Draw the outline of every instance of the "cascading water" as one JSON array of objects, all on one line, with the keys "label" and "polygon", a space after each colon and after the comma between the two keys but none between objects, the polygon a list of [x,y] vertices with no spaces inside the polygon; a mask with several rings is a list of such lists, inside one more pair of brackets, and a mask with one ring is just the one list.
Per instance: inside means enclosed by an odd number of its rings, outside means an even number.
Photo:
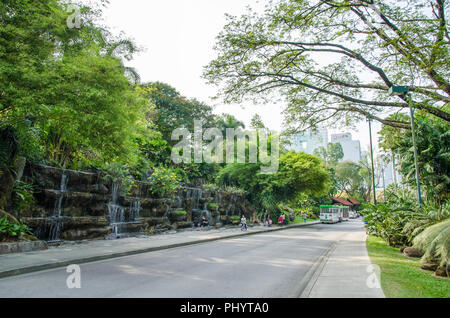
[{"label": "cascading water", "polygon": [[140,209],[141,209],[141,205],[139,200],[135,200],[137,201],[133,201],[130,205],[130,221],[132,222],[136,222],[139,217]]},{"label": "cascading water", "polygon": [[193,188],[188,190],[190,195],[192,192],[192,196],[191,197],[193,201],[193,209],[192,207],[193,216],[192,214],[194,221],[196,218],[199,222],[200,221],[204,211],[201,209],[200,208],[200,197],[201,199],[203,193],[201,189],[195,188]]},{"label": "cascading water", "polygon": [[130,208],[129,221],[134,222],[135,222],[138,220],[141,208],[140,197],[140,185],[138,185],[138,187],[135,200],[130,203]]},{"label": "cascading water", "polygon": [[51,223],[49,233],[49,238],[48,236],[49,241],[59,241],[60,237],[61,229],[63,224],[62,209],[62,204],[66,190],[67,192],[68,177],[65,173],[65,171],[63,171],[61,176],[60,189],[58,192],[58,197],[55,202],[53,215],[51,218]]},{"label": "cascading water", "polygon": [[[222,194],[221,192],[217,190],[215,193],[214,200],[217,205],[220,206],[222,202]],[[220,212],[219,214],[217,210],[216,222],[216,226],[217,226],[221,225]]]},{"label": "cascading water", "polygon": [[119,235],[120,225],[124,223],[124,208],[118,204],[119,188],[119,184],[117,183],[113,183],[112,188],[112,200],[108,205],[108,211],[110,219],[110,224],[112,228],[113,232],[113,238],[117,238]]},{"label": "cascading water", "polygon": [[131,233],[139,233],[139,225],[140,223],[138,219],[140,215],[141,208],[140,195],[140,188],[138,188],[137,194],[133,201],[130,202],[129,212],[125,215],[125,208],[119,204],[119,189],[120,187],[118,183],[112,183],[112,201],[108,203],[108,209],[110,221],[110,225],[112,229],[112,233],[107,239],[115,239],[132,235]]},{"label": "cascading water", "polygon": [[176,195],[176,200],[177,204],[176,205],[176,209],[182,209],[183,207],[182,203],[183,201],[182,197],[183,195],[183,191],[181,188],[178,192],[177,197]]}]

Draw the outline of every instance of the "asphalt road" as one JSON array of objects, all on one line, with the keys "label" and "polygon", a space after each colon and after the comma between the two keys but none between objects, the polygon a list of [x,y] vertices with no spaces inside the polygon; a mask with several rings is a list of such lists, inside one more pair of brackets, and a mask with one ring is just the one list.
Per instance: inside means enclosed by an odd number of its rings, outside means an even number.
[{"label": "asphalt road", "polygon": [[237,238],[118,258],[80,265],[81,271],[81,288],[68,289],[66,282],[69,275],[64,268],[55,269],[0,279],[0,297],[154,297],[187,298],[197,297],[201,298],[230,297],[254,298],[265,297],[298,297],[302,292],[311,269],[318,260],[339,238],[352,231],[361,230],[361,221],[351,221],[337,224],[320,224],[302,228],[298,228]]}]

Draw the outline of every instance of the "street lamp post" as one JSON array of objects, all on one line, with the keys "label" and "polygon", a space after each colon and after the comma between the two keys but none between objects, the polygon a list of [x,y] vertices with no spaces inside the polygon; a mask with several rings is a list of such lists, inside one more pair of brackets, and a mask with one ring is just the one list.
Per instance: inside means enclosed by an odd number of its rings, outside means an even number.
[{"label": "street lamp post", "polygon": [[384,203],[386,203],[386,192],[385,177],[384,168],[384,164],[383,162],[382,170],[383,186],[383,191]]},{"label": "street lamp post", "polygon": [[371,119],[372,118],[368,117],[369,126],[370,144],[371,165],[372,173],[372,185],[373,193],[374,205],[376,205],[377,204],[376,197],[375,178],[374,165],[373,153],[372,134],[371,123]]},{"label": "street lamp post", "polygon": [[403,95],[406,96],[410,110],[410,118],[411,122],[412,138],[414,153],[415,171],[415,175],[417,188],[417,192],[419,204],[419,207],[422,208],[422,202],[420,184],[419,178],[418,157],[418,151],[417,147],[415,131],[414,112],[412,102],[412,96],[410,90],[408,86],[391,86],[389,89],[389,95],[395,95],[399,96]]}]

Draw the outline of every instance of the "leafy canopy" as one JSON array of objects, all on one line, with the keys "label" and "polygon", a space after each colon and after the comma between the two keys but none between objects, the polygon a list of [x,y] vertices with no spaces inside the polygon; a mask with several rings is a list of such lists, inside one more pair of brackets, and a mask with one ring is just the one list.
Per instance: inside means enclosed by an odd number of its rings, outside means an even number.
[{"label": "leafy canopy", "polygon": [[365,117],[371,117],[387,125],[409,129],[409,122],[385,117],[387,113],[403,111],[408,107],[406,96],[390,97],[387,90],[394,85],[409,85],[414,96],[413,103],[416,108],[446,121],[450,121],[448,109],[450,98],[449,65],[449,39],[446,17],[449,4],[447,0],[388,0],[384,1],[366,0],[279,0],[269,2],[263,15],[251,11],[240,17],[228,16],[228,23],[218,37],[216,48],[219,56],[205,68],[204,76],[213,84],[217,84],[226,102],[238,102],[247,97],[270,102],[274,95],[282,94],[288,103],[285,113],[287,126],[292,131],[314,127],[321,123],[331,124],[338,122],[349,125]]}]

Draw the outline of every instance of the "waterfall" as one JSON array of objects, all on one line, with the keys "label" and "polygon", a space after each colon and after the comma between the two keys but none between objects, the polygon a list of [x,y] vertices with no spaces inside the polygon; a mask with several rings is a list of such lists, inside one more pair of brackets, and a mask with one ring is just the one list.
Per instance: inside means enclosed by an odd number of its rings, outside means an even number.
[{"label": "waterfall", "polygon": [[136,222],[139,217],[140,212],[141,208],[140,197],[140,184],[138,184],[138,187],[135,200],[134,201],[130,203],[130,208],[129,221],[132,222]]},{"label": "waterfall", "polygon": [[119,223],[123,223],[124,221],[124,208],[118,204],[118,199],[119,185],[118,183],[114,183],[112,187],[112,200],[108,205],[108,210],[110,218],[110,223],[113,225]]},{"label": "waterfall", "polygon": [[118,204],[119,192],[119,184],[117,183],[113,183],[112,186],[112,201],[108,203],[108,211],[110,219],[110,224],[112,228],[113,232],[113,238],[117,238],[119,234],[120,230],[119,228],[122,223],[123,225],[124,219],[124,208]]},{"label": "waterfall", "polygon": [[60,235],[63,223],[62,221],[63,217],[61,216],[62,212],[62,204],[64,196],[67,190],[68,178],[63,169],[63,171],[61,176],[60,189],[58,192],[58,197],[55,202],[53,214],[51,221],[50,229],[49,234],[49,241],[60,241]]},{"label": "waterfall", "polygon": [[199,203],[200,199],[202,196],[202,190],[200,189],[193,189],[194,206],[194,209],[199,209]]},{"label": "waterfall", "polygon": [[176,197],[177,202],[176,209],[182,209],[183,207],[182,203],[183,201],[182,199],[183,191],[181,188],[178,192],[177,196]]},{"label": "waterfall", "polygon": [[140,209],[141,209],[141,205],[139,200],[135,200],[137,201],[133,201],[130,205],[130,214],[129,218],[130,222],[136,222],[139,217]]}]

